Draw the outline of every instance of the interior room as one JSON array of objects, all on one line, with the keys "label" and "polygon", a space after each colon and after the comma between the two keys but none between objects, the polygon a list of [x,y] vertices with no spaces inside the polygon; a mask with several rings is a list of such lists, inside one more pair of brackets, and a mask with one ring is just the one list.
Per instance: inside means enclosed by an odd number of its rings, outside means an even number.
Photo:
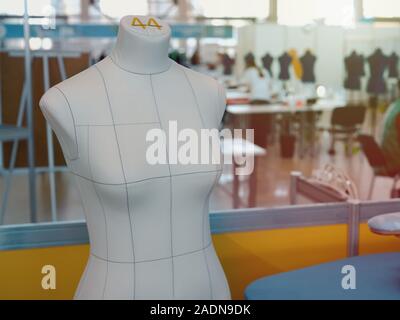
[{"label": "interior room", "polygon": [[[400,299],[398,276],[400,268],[400,89],[399,65],[400,47],[400,2],[396,0],[134,0],[6,0],[0,6],[0,299],[231,299],[235,300]],[[352,269],[342,269],[350,264],[357,273],[357,291],[352,286]],[[57,270],[57,287],[45,276]],[[340,282],[348,275],[347,287]]]}]

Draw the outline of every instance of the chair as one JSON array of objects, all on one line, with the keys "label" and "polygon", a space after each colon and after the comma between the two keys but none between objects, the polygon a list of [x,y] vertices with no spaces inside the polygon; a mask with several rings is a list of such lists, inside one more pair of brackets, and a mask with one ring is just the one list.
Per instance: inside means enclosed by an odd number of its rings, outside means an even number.
[{"label": "chair", "polygon": [[331,146],[329,150],[329,154],[334,155],[335,153],[335,144],[338,139],[347,143],[347,154],[350,155],[352,142],[354,138],[358,133],[361,127],[364,122],[366,112],[366,108],[363,106],[348,106],[344,107],[339,107],[334,109],[332,113],[331,120],[331,126],[328,130],[331,135]]},{"label": "chair", "polygon": [[368,195],[368,199],[371,198],[375,182],[377,176],[394,178],[392,190],[395,186],[399,176],[399,172],[390,172],[387,167],[387,163],[384,154],[382,150],[373,137],[369,135],[362,134],[358,136],[358,140],[365,155],[369,164],[373,170],[373,176],[370,187]]}]

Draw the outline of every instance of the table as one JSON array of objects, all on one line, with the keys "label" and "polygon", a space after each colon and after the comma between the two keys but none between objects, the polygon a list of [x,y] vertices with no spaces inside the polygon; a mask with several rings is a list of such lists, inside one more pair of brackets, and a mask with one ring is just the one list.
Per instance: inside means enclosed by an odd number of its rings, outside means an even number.
[{"label": "table", "polygon": [[227,112],[231,114],[237,115],[250,114],[276,114],[289,113],[308,112],[310,111],[315,112],[330,111],[337,107],[343,107],[347,104],[345,101],[337,99],[320,99],[314,104],[309,106],[293,107],[286,105],[283,103],[277,103],[261,105],[240,104],[227,106]]},{"label": "table", "polygon": [[[400,285],[399,281],[400,259],[400,253],[384,253],[348,258],[303,269],[279,274],[259,279],[249,285],[245,291],[245,298],[249,300],[364,300],[400,300]],[[349,271],[342,273],[344,265],[354,267],[355,271],[355,279],[356,289],[343,289],[342,285],[342,281],[345,276],[349,275]]]},{"label": "table", "polygon": [[[304,131],[307,121],[307,114],[314,114],[319,112],[330,111],[338,107],[344,107],[347,103],[341,99],[335,99],[319,99],[314,105],[290,106],[281,102],[277,103],[257,105],[243,104],[227,105],[227,113],[237,116],[241,116],[259,114],[268,114],[274,116],[280,114],[287,115],[289,118],[293,115],[298,114],[300,117],[299,125],[300,123],[299,131],[300,157],[304,155],[305,136]],[[239,92],[233,92],[226,96],[229,96],[233,99],[241,97]],[[285,127],[283,131],[289,131],[289,120],[287,119]],[[243,121],[241,121],[241,127],[243,127]]]},{"label": "table", "polygon": [[[257,182],[257,157],[263,156],[267,154],[266,149],[262,148],[247,140],[239,138],[234,138],[232,139],[223,139],[221,144],[221,148],[224,159],[227,157],[233,157],[245,154],[254,157],[254,170],[249,178],[249,184],[248,207],[254,207],[256,204]],[[236,173],[238,166],[236,162],[232,160],[233,188],[232,192],[233,200],[233,206],[235,209],[239,207],[240,203],[239,191],[240,181],[239,177]]]}]

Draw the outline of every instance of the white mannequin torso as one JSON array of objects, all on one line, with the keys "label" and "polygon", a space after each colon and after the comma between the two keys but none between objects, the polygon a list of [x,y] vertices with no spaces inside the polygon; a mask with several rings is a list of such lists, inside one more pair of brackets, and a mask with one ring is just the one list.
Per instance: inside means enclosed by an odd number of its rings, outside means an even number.
[{"label": "white mannequin torso", "polygon": [[[230,294],[226,279],[213,247],[209,230],[208,209],[209,196],[220,175],[222,165],[206,164],[193,165],[169,164],[150,165],[146,160],[146,134],[150,129],[157,128],[164,130],[168,136],[168,121],[177,121],[178,129],[189,128],[197,131],[203,128],[218,128],[225,108],[225,98],[223,90],[214,80],[178,65],[167,57],[170,34],[169,26],[157,20],[160,27],[150,27],[132,26],[133,16],[122,18],[116,47],[110,56],[90,68],[50,89],[42,98],[40,104],[43,113],[58,137],[69,168],[75,176],[85,211],[91,246],[90,258],[75,295],[76,299],[230,299]],[[150,17],[138,17],[145,24]]]}]

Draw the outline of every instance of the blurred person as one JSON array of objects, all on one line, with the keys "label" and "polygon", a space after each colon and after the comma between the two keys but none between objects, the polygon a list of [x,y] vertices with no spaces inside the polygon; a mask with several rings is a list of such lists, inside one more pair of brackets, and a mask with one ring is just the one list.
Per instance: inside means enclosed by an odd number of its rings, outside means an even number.
[{"label": "blurred person", "polygon": [[263,70],[256,65],[254,56],[252,53],[248,53],[245,57],[245,70],[243,74],[241,82],[247,86],[250,93],[250,98],[251,104],[265,104],[270,102],[271,96],[271,79],[268,72],[263,72]]},{"label": "blurred person", "polygon": [[[250,104],[256,105],[269,104],[271,97],[270,87],[271,85],[271,79],[268,72],[263,72],[263,70],[256,65],[254,56],[252,53],[248,53],[245,57],[245,70],[241,82],[246,85],[250,94]],[[268,138],[271,128],[271,117],[267,114],[256,114],[249,117],[250,128],[254,129],[254,143],[262,147],[266,147],[267,145]]]},{"label": "blurred person", "polygon": [[[381,147],[383,151],[387,164],[389,172],[400,173],[400,98],[399,98],[391,104],[385,113],[383,120],[381,131]],[[399,79],[398,84],[400,90],[400,81]]]}]

